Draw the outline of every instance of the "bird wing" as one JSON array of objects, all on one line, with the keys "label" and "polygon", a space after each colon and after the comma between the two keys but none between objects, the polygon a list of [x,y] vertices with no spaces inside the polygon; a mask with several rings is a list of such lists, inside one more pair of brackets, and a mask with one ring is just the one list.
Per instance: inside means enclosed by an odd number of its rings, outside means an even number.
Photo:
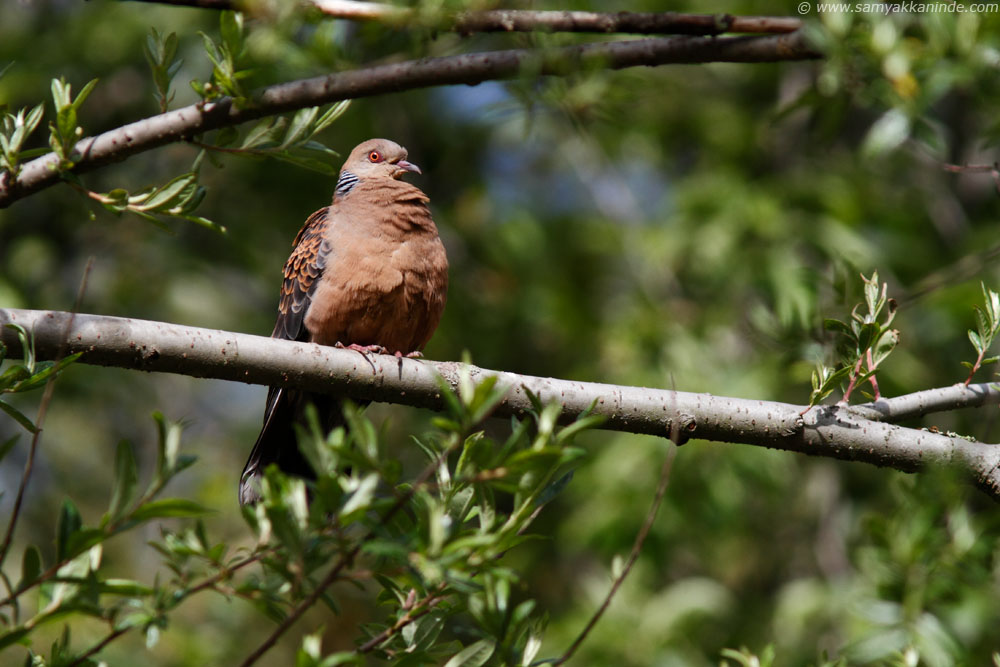
[{"label": "bird wing", "polygon": [[[306,221],[293,242],[293,250],[284,267],[284,276],[279,303],[279,311],[272,337],[291,340],[308,341],[311,335],[303,323],[313,295],[326,264],[330,248],[325,234],[329,223],[329,211],[326,207],[313,213]],[[311,470],[295,445],[293,423],[304,402],[317,402],[326,399],[321,396],[307,395],[297,389],[269,387],[262,429],[248,459],[241,477],[239,496],[242,506],[259,500],[259,477],[268,464],[277,462],[282,470],[300,475],[309,475]]]},{"label": "bird wing", "polygon": [[329,222],[329,207],[324,207],[311,215],[306,221],[296,237],[293,246],[293,250],[284,267],[284,278],[279,303],[279,311],[272,337],[308,342],[310,335],[304,324],[305,316],[310,304],[314,292],[325,267],[330,250],[326,232]]}]

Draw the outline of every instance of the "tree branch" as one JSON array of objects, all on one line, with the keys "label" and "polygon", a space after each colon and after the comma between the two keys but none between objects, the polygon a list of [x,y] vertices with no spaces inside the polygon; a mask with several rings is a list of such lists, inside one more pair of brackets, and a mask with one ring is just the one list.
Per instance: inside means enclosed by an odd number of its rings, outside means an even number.
[{"label": "tree branch", "polygon": [[[611,13],[575,11],[492,10],[461,12],[438,27],[466,34],[477,32],[530,32],[534,31],[563,32],[710,35],[726,33],[787,33],[802,28],[801,20],[790,17],[742,17],[725,14],[685,14],[672,12],[644,13],[625,12]],[[370,20],[394,22],[419,18],[419,14],[412,10],[387,4],[352,0],[310,0],[312,4],[329,17],[353,20]]]},{"label": "tree branch", "polygon": [[[621,12],[613,13],[578,11],[494,10],[460,12],[440,19],[434,16],[422,16],[419,10],[385,3],[350,0],[306,0],[302,5],[313,6],[328,17],[356,21],[379,21],[393,23],[417,21],[418,25],[467,34],[477,32],[525,32],[540,31],[553,32],[712,35],[726,33],[790,33],[802,27],[802,20],[792,17],[758,16],[735,16],[727,14],[691,14],[671,12]],[[252,5],[238,0],[134,0],[140,2],[220,10],[253,11]]]},{"label": "tree branch", "polygon": [[[247,106],[236,106],[230,98],[195,104],[154,116],[79,141],[76,145],[73,173],[84,173],[135,154],[213,130],[280,113],[333,102],[433,86],[463,84],[473,85],[489,80],[513,79],[526,70],[534,74],[562,76],[584,69],[597,67],[619,69],[641,65],[686,64],[712,62],[769,62],[818,58],[799,32],[786,35],[757,37],[675,37],[595,43],[540,51],[516,49],[422,59],[343,72],[279,84],[262,89]],[[0,173],[0,208],[61,181],[57,156],[51,153],[24,164],[13,182],[9,172]]]},{"label": "tree branch", "polygon": [[[0,324],[18,323],[33,332],[38,358],[53,358],[64,343],[68,352],[82,352],[85,363],[279,386],[295,386],[312,391],[342,394],[359,400],[380,401],[441,410],[439,377],[455,388],[462,373],[469,373],[474,381],[493,376],[508,392],[496,415],[523,415],[531,406],[528,391],[562,406],[562,419],[566,422],[587,411],[605,417],[604,429],[669,437],[674,427],[682,437],[747,444],[914,471],[931,464],[956,466],[993,497],[1000,501],[1000,447],[951,435],[901,427],[870,418],[883,418],[877,403],[854,407],[820,406],[808,410],[798,405],[665,390],[526,376],[451,362],[436,362],[370,355],[312,344],[149,321],[77,314],[64,340],[69,312],[0,309]],[[955,396],[955,406],[997,404],[1000,393],[988,384],[938,390],[941,397]],[[905,408],[910,400],[945,410],[944,398],[933,402],[920,398],[884,399],[892,419],[926,413]],[[0,328],[0,341],[17,355],[20,345],[14,331]]]},{"label": "tree branch", "polygon": [[960,383],[951,386],[931,389],[891,398],[883,398],[868,404],[851,408],[866,418],[891,423],[895,423],[924,416],[930,414],[962,408],[977,407],[1000,404],[1000,386],[995,383],[987,383],[967,385]]}]

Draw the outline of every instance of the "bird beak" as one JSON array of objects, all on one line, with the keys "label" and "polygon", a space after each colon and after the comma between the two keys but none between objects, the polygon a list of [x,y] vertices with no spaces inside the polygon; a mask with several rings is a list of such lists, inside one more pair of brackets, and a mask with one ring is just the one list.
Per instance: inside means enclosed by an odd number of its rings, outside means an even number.
[{"label": "bird beak", "polygon": [[413,172],[418,174],[422,174],[421,169],[416,165],[405,160],[401,160],[396,163],[396,166],[405,171],[409,172]]}]

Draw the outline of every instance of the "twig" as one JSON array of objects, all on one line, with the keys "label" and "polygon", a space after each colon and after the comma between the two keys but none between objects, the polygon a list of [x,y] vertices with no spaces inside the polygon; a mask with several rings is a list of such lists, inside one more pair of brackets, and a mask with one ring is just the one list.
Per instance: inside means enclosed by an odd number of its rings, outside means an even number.
[{"label": "twig", "polygon": [[127,633],[134,626],[124,626],[115,629],[107,635],[99,642],[68,664],[67,667],[76,667],[82,664],[98,653],[114,640]]},{"label": "twig", "polygon": [[[363,546],[377,535],[374,529],[370,529],[348,552],[342,555],[338,561],[309,595],[292,610],[269,636],[249,655],[240,663],[240,667],[249,667],[262,657],[277,641],[320,597],[339,577],[341,572],[347,567],[351,565]],[[439,456],[427,466],[404,493],[399,495],[394,503],[380,518],[379,523],[383,526],[397,513],[404,508],[450,454],[461,445],[465,438],[455,438],[454,442],[442,451]]]},{"label": "twig", "polygon": [[947,171],[954,173],[989,173],[993,179],[997,193],[1000,194],[1000,163],[995,162],[992,164],[966,165],[944,164],[943,168]]},{"label": "twig", "polygon": [[[622,69],[627,67],[714,62],[773,62],[819,58],[819,54],[808,46],[800,32],[783,35],[724,37],[683,37],[642,39],[593,43],[547,50],[514,49],[421,59],[342,72],[270,86],[255,94],[250,104],[236,106],[229,97],[210,103],[201,102],[151,117],[79,141],[74,148],[74,173],[83,173],[130,156],[209,131],[294,110],[344,100],[442,85],[465,84],[473,85],[489,80],[514,79],[528,71],[541,76],[562,76],[588,68]],[[0,173],[0,208],[62,181],[58,156],[51,153],[25,163],[14,180],[8,172]]]},{"label": "twig", "polygon": [[437,586],[435,591],[412,606],[404,616],[365,643],[358,647],[357,652],[362,654],[371,652],[407,625],[427,614],[446,597],[443,593],[447,585],[443,582]]},{"label": "twig", "polygon": [[[185,599],[203,590],[214,587],[221,581],[230,577],[240,569],[259,560],[269,549],[263,549],[230,566],[225,567],[214,575],[201,582],[197,585],[184,591],[181,596],[172,600],[174,608]],[[98,653],[113,641],[137,626],[124,626],[115,629],[94,646],[71,662],[67,667],[76,667]]]},{"label": "twig", "polygon": [[562,656],[551,664],[560,666],[570,659],[595,626],[609,606],[613,598],[630,572],[636,561],[654,521],[668,485],[673,460],[676,454],[677,446],[670,443],[661,470],[658,484],[654,498],[643,524],[635,539],[628,560],[620,573],[616,578],[602,603],[592,616],[586,625]]},{"label": "twig", "polygon": [[[34,461],[50,403],[52,399],[56,380],[59,374],[57,372],[46,381],[35,422],[27,459],[19,484],[12,511],[0,549],[0,567],[2,567],[9,552],[14,532],[21,510],[26,489],[32,474]],[[81,305],[94,259],[90,257],[86,265],[78,290],[77,296],[63,333],[64,342],[59,348],[54,358],[54,362],[58,363],[67,355],[68,335],[72,329],[75,317]]]}]

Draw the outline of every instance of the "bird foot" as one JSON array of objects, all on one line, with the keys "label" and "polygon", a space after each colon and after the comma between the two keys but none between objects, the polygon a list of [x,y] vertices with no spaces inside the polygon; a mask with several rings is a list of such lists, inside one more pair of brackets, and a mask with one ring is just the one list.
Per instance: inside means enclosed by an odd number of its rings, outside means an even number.
[{"label": "bird foot", "polygon": [[356,351],[363,355],[368,353],[383,354],[390,354],[386,347],[379,345],[362,345],[354,343],[345,345],[337,341],[334,346],[334,347]]},{"label": "bird foot", "polygon": [[404,354],[398,350],[395,352],[395,356],[399,359],[405,358],[410,359],[418,359],[423,358],[423,354],[419,351],[412,351],[408,353]]}]

